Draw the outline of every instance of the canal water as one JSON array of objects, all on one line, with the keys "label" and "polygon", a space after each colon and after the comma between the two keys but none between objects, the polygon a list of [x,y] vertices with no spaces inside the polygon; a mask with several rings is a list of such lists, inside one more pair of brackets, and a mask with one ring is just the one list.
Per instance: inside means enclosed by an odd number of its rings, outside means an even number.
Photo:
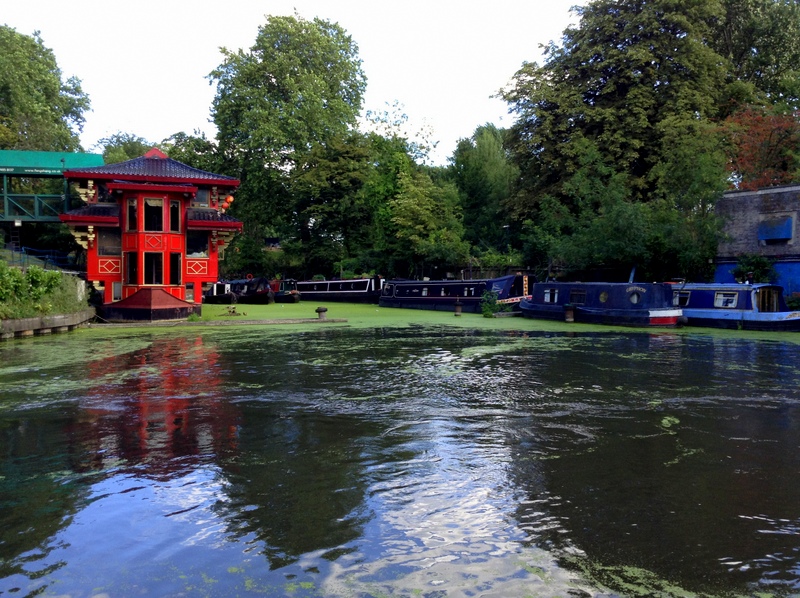
[{"label": "canal water", "polygon": [[238,595],[354,597],[559,596],[800,596],[800,345],[787,335],[768,340],[697,333],[565,333],[482,331],[443,327],[392,329],[315,328],[306,332],[255,328],[88,331],[0,344],[0,596],[234,596]]}]

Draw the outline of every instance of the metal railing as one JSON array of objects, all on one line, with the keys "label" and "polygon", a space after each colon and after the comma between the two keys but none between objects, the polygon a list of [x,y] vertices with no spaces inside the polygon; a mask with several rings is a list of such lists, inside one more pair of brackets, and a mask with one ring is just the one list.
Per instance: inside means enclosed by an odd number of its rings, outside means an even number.
[{"label": "metal railing", "polygon": [[0,221],[22,221],[53,222],[59,221],[59,215],[69,210],[69,198],[62,194],[57,195],[51,194],[4,194],[0,216]]}]

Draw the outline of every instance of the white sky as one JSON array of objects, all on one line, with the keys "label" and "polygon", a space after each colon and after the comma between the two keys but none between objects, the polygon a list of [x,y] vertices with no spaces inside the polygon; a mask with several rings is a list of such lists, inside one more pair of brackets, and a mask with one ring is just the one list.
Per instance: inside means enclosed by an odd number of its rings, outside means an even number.
[{"label": "white sky", "polygon": [[396,2],[381,0],[102,0],[8,0],[3,3],[0,22],[28,36],[38,29],[45,45],[53,50],[64,78],[78,76],[92,103],[81,138],[84,149],[97,151],[96,142],[117,132],[129,133],[157,143],[180,130],[189,134],[199,129],[212,139],[216,131],[208,116],[215,90],[205,76],[223,61],[218,48],[249,49],[268,15],[298,15],[307,19],[318,17],[339,23],[357,43],[367,81],[364,109],[382,111],[397,100],[409,117],[409,132],[429,128],[438,147],[431,157],[435,164],[445,164],[460,138],[470,137],[477,126],[490,122],[505,128],[513,122],[503,101],[489,98],[508,82],[524,61],[541,61],[541,45],[560,38],[565,26],[578,20],[568,9],[586,0],[404,0]]}]

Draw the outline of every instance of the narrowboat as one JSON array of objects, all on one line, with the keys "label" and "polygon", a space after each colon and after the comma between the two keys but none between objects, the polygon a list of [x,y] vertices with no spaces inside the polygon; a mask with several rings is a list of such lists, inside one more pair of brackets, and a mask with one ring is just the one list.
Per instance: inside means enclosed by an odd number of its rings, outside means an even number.
[{"label": "narrowboat", "polygon": [[297,281],[293,279],[276,279],[271,282],[276,303],[296,303],[300,301],[301,297],[300,293],[297,289]]},{"label": "narrowboat", "polygon": [[224,282],[220,281],[211,285],[204,293],[202,302],[208,304],[233,304],[237,302],[237,295],[232,290],[230,282]]},{"label": "narrowboat", "polygon": [[558,320],[583,323],[646,327],[650,326],[675,327],[682,323],[682,309],[673,305],[673,285],[665,283],[650,283],[560,282],[544,282],[534,284],[531,297],[522,300],[520,306],[523,316],[530,318]]},{"label": "narrowboat", "polygon": [[300,294],[302,301],[331,301],[377,303],[385,280],[379,276],[355,279],[296,281],[296,289]]},{"label": "narrowboat", "polygon": [[274,302],[275,296],[270,279],[263,277],[253,277],[242,281],[233,281],[233,288],[238,289],[238,302],[245,304],[269,304]]},{"label": "narrowboat", "polygon": [[702,283],[686,283],[673,285],[673,305],[682,309],[688,325],[745,330],[776,331],[800,331],[800,312],[790,310],[786,305],[783,287],[774,284]]},{"label": "narrowboat", "polygon": [[518,307],[519,303],[535,280],[535,277],[526,275],[509,275],[490,279],[446,280],[393,280],[387,281],[380,296],[379,305],[383,307],[393,307],[449,311],[455,311],[457,302],[463,312],[480,313],[484,293],[488,291],[496,294],[498,303],[507,304],[513,309]]}]

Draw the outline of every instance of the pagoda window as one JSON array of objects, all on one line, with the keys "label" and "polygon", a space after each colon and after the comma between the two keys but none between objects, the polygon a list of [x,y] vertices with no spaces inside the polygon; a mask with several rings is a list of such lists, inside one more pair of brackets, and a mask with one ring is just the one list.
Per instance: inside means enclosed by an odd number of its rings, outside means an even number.
[{"label": "pagoda window", "polygon": [[191,202],[193,207],[209,207],[210,195],[210,189],[199,189],[196,193]]},{"label": "pagoda window", "polygon": [[112,284],[112,301],[120,301],[122,298],[122,283],[118,281],[114,281]]},{"label": "pagoda window", "polygon": [[159,232],[163,231],[163,200],[154,198],[144,198],[144,230],[151,232]]},{"label": "pagoda window", "polygon": [[186,285],[186,289],[185,300],[188,302],[194,302],[194,283],[187,283]]},{"label": "pagoda window", "polygon": [[168,284],[176,286],[181,285],[181,275],[182,257],[181,253],[170,253],[169,262],[170,271],[169,276],[170,280]]},{"label": "pagoda window", "polygon": [[125,284],[132,285],[138,284],[138,256],[137,252],[125,252]]},{"label": "pagoda window", "polygon": [[200,257],[208,257],[209,251],[209,236],[207,232],[201,231],[189,231],[187,235],[187,250],[186,248],[187,257],[191,257],[195,258]]},{"label": "pagoda window", "polygon": [[144,252],[144,285],[163,285],[163,253],[148,252]]},{"label": "pagoda window", "polygon": [[179,200],[170,200],[169,207],[170,232],[174,232],[178,233],[181,231],[180,220],[181,204]]},{"label": "pagoda window", "polygon": [[107,228],[103,227],[98,229],[98,256],[118,256],[122,254],[121,230],[117,228]]},{"label": "pagoda window", "polygon": [[127,198],[127,206],[126,231],[134,231],[138,230],[137,217],[137,198]]}]

